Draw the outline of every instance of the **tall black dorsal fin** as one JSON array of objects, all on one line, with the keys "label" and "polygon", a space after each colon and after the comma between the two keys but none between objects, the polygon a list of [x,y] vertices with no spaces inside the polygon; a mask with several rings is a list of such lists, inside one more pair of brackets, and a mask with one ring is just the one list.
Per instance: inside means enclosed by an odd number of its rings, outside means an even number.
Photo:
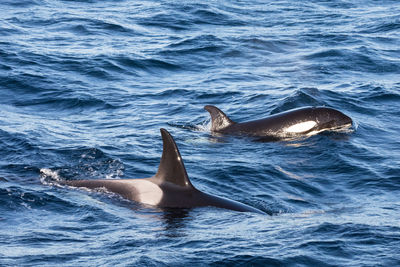
[{"label": "tall black dorsal fin", "polygon": [[155,176],[158,179],[162,182],[169,182],[180,186],[187,187],[193,187],[189,179],[181,156],[177,146],[173,138],[167,130],[161,128],[160,131],[162,136],[163,144],[163,151],[158,170]]},{"label": "tall black dorsal fin", "polygon": [[235,123],[225,114],[218,108],[214,106],[210,105],[207,105],[203,108],[206,110],[210,113],[211,117],[212,126],[211,127],[211,131],[218,131],[222,130],[227,127]]}]

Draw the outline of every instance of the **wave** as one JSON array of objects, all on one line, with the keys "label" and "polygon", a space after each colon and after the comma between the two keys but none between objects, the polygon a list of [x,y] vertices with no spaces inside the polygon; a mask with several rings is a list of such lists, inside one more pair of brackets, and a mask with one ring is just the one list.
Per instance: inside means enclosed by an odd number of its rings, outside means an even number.
[{"label": "wave", "polygon": [[344,70],[361,72],[380,73],[400,73],[400,66],[394,61],[384,59],[378,54],[363,46],[356,49],[331,49],[315,52],[304,57],[304,59],[315,63],[310,65],[309,69],[316,69],[316,70],[324,68],[329,71],[330,70],[335,72]]},{"label": "wave", "polygon": [[63,212],[79,207],[68,199],[63,199],[57,196],[57,194],[45,192],[45,191],[36,189],[32,190],[25,187],[20,186],[3,184],[0,190],[0,206],[3,212],[9,212],[10,210],[14,211],[18,210],[20,211],[34,209],[44,209],[49,210],[53,212]]}]

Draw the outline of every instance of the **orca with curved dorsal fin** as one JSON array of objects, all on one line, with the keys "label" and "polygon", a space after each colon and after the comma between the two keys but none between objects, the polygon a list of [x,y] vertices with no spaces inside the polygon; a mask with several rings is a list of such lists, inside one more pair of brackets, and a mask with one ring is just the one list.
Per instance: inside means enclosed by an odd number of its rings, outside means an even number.
[{"label": "orca with curved dorsal fin", "polygon": [[208,194],[200,191],[195,188],[190,181],[188,176],[181,156],[177,146],[173,138],[166,129],[160,129],[163,142],[163,151],[159,167],[157,172],[153,177],[141,179],[114,179],[92,180],[71,180],[59,182],[62,184],[77,187],[83,187],[91,189],[98,188],[104,188],[108,191],[118,194],[130,200],[145,204],[166,208],[187,208],[209,206],[244,212],[252,212],[263,213],[262,211],[242,203]]},{"label": "orca with curved dorsal fin", "polygon": [[348,128],[352,127],[352,119],[339,111],[331,108],[323,107],[303,107],[272,115],[263,119],[239,123],[232,121],[226,114],[216,107],[211,105],[207,105],[203,108],[211,114],[211,131],[216,133],[251,136],[256,137],[270,137],[280,139],[304,135],[310,135],[324,131],[331,130],[336,130]]}]

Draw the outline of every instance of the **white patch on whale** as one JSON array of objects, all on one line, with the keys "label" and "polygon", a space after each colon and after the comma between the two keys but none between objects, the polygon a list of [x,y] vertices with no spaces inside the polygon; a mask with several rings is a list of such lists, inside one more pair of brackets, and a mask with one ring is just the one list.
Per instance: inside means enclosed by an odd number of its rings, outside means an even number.
[{"label": "white patch on whale", "polygon": [[148,181],[144,179],[134,179],[132,182],[135,188],[138,192],[138,202],[145,204],[156,206],[161,202],[163,196],[163,192],[160,187],[156,184],[152,182]]},{"label": "white patch on whale", "polygon": [[301,133],[306,132],[310,130],[317,125],[317,122],[313,121],[307,121],[299,123],[298,123],[289,127],[285,129],[285,132],[292,133]]}]

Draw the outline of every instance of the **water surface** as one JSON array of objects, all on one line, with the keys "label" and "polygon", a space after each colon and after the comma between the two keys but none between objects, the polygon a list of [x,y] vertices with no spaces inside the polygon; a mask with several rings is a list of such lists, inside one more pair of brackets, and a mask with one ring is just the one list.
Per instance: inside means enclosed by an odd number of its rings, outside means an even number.
[{"label": "water surface", "polygon": [[[398,136],[400,129],[400,7],[396,1],[307,1],[206,1],[195,3],[188,1],[68,1],[37,0],[33,1],[0,1],[0,266],[161,265],[241,265],[394,266],[400,264],[400,144]],[[241,213],[209,207],[184,210],[164,210],[142,205],[108,194],[65,188],[46,183],[46,179],[109,179],[150,177],[156,172],[162,150],[159,128],[167,128],[176,139],[192,182],[200,190],[239,201],[263,210],[267,215]],[[301,106],[328,106],[340,110],[355,120],[354,133],[326,133],[299,140],[267,143],[232,137],[214,138],[209,132],[209,115],[202,107],[208,104],[216,105],[237,121],[256,119]]]}]

